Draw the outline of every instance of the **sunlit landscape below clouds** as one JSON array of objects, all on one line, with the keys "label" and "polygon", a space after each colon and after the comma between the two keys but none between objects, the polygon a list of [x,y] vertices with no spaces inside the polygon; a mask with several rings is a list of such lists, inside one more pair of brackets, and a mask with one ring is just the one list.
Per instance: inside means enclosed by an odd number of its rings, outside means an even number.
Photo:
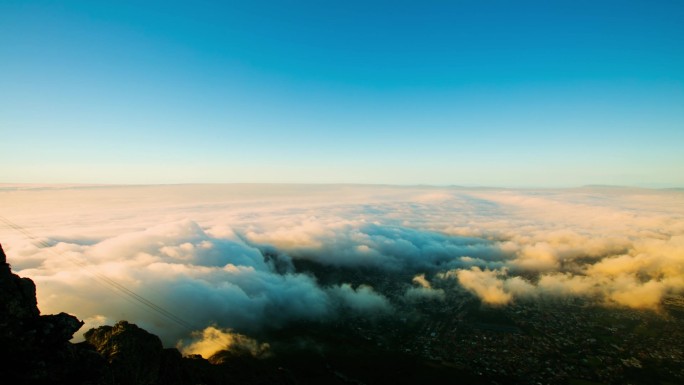
[{"label": "sunlit landscape below clouds", "polygon": [[[187,342],[191,332],[205,329],[205,336],[229,329],[244,333],[281,327],[297,321],[325,321],[347,313],[375,316],[397,312],[396,300],[374,289],[372,281],[355,286],[348,282],[324,283],[294,267],[296,261],[308,260],[324,266],[377,269],[405,280],[404,301],[439,301],[459,290],[477,297],[486,305],[503,306],[516,302],[581,297],[602,306],[642,309],[658,312],[664,297],[684,291],[684,191],[593,187],[557,190],[533,190],[345,185],[257,185],[80,186],[1,185],[0,213],[50,247],[39,247],[35,241],[4,225],[0,230],[0,238],[14,270],[37,282],[39,307],[44,314],[66,311],[86,320],[86,328],[129,318],[161,336],[170,347],[184,339],[187,347],[199,345]],[[182,328],[104,283],[101,277],[113,280],[190,324]],[[459,283],[452,293],[432,285],[443,279]]]}]

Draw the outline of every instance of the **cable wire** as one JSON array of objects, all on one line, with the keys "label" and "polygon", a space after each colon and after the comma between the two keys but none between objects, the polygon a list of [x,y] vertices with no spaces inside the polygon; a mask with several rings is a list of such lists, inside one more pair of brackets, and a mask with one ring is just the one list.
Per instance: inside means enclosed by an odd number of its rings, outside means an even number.
[{"label": "cable wire", "polygon": [[109,277],[99,272],[93,270],[85,263],[67,255],[57,253],[51,249],[51,245],[47,242],[40,239],[21,226],[6,218],[0,215],[0,221],[4,222],[8,227],[20,233],[29,239],[37,245],[57,257],[66,258],[72,263],[82,269],[87,273],[111,288],[111,289],[122,293],[136,302],[186,329],[191,332],[201,329],[186,321],[178,316],[158,305]]}]

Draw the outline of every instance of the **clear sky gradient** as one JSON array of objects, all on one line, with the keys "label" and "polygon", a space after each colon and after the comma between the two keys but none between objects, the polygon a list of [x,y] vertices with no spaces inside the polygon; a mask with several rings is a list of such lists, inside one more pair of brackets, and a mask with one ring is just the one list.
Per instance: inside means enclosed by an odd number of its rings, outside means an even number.
[{"label": "clear sky gradient", "polygon": [[144,2],[0,1],[0,183],[154,183],[249,182],[440,184],[507,186],[566,186],[608,184],[662,187],[684,186],[684,1],[336,1]]}]

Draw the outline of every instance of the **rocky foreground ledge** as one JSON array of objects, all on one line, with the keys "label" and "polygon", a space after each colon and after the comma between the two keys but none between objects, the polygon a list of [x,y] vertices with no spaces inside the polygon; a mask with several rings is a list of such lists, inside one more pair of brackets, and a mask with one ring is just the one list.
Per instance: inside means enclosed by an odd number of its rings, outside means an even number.
[{"label": "rocky foreground ledge", "polygon": [[173,385],[196,384],[291,384],[292,380],[275,369],[262,365],[255,358],[235,357],[229,352],[219,352],[207,361],[199,356],[183,357],[176,348],[164,348],[158,337],[126,321],[121,321],[113,326],[103,326],[85,333],[85,342],[74,344],[69,342],[84,323],[70,314],[41,315],[37,306],[36,287],[32,280],[14,275],[0,244],[0,382],[7,384],[59,384],[128,385],[169,384]]}]

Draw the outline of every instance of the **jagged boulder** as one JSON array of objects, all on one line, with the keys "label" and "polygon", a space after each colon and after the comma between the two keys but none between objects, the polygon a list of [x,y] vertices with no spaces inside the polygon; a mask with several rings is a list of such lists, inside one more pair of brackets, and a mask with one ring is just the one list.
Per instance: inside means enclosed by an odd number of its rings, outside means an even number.
[{"label": "jagged boulder", "polygon": [[103,356],[108,363],[116,384],[127,385],[143,385],[159,383],[162,363],[174,358],[169,358],[163,351],[161,340],[156,336],[133,324],[126,321],[120,321],[113,326],[102,326],[96,329],[92,329],[85,333],[85,340],[90,344]]},{"label": "jagged boulder", "polygon": [[58,345],[63,344],[72,339],[75,332],[76,332],[83,326],[84,322],[79,320],[75,317],[63,312],[56,315],[42,315],[39,319],[38,331],[41,342],[46,345]]}]

